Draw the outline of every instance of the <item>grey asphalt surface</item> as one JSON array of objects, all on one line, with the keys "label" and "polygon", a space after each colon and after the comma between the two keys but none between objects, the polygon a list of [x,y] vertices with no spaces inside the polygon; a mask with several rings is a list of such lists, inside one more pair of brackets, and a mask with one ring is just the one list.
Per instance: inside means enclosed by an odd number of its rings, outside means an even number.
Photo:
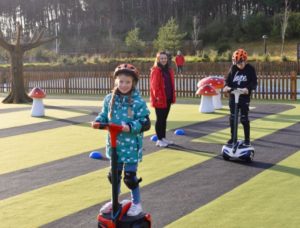
[{"label": "grey asphalt surface", "polygon": [[[298,139],[300,134],[299,123],[288,128],[278,131],[271,135],[259,139],[253,142],[256,149],[255,161],[251,164],[239,162],[226,162],[218,155],[221,149],[221,145],[189,142],[194,138],[203,136],[228,127],[228,117],[223,117],[210,121],[196,124],[184,127],[186,135],[181,137],[179,144],[172,147],[186,153],[199,153],[203,155],[203,151],[215,155],[212,159],[154,183],[143,187],[143,183],[141,189],[144,211],[150,212],[153,218],[153,227],[162,227],[200,207],[245,182],[262,171],[273,166],[273,165],[297,151],[300,147],[300,143]],[[89,150],[85,153],[60,160],[6,174],[0,175],[0,199],[4,199],[25,192],[90,172],[108,166],[109,162],[101,162],[93,161],[88,158]],[[46,225],[43,227],[96,227],[96,217],[98,210],[103,202],[99,204]],[[292,106],[284,105],[269,105],[259,106],[250,112],[250,119],[252,120],[283,111],[292,108]],[[53,120],[54,126],[58,127],[67,124],[77,124],[81,122],[92,121],[96,113],[91,110],[91,115],[85,115],[80,118],[65,121]],[[147,136],[145,139],[145,154],[159,150]],[[27,125],[27,130],[23,127],[21,132],[25,133],[42,126],[34,125]],[[178,141],[178,136],[174,136],[171,130],[168,134],[168,138]],[[129,194],[121,196],[121,198],[129,198]],[[17,134],[20,133],[20,129],[14,129]],[[12,133],[13,129],[7,129]]]}]

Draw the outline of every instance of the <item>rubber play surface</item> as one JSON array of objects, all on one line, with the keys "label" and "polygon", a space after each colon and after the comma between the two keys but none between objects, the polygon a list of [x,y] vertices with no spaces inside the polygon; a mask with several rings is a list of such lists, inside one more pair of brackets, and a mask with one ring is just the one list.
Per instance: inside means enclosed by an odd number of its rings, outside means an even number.
[{"label": "rubber play surface", "polygon": [[[182,104],[178,103],[171,108],[168,124],[168,138],[175,141],[175,145],[168,148],[159,148],[149,139],[154,133],[155,114],[151,108],[152,129],[145,134],[144,145],[144,158],[139,167],[138,175],[142,177],[141,190],[143,209],[152,215],[153,227],[297,227],[300,223],[300,196],[298,196],[300,169],[300,130],[299,117],[300,105],[295,103],[285,104],[274,103],[266,104],[254,103],[250,113],[252,143],[257,151],[253,163],[233,162],[224,161],[220,155],[222,145],[228,138],[228,107],[209,114],[198,113],[198,104]],[[102,204],[110,199],[110,186],[106,177],[109,167],[109,162],[88,159],[89,152],[96,150],[104,152],[106,132],[92,129],[90,125],[100,109],[101,101],[94,99],[74,99],[68,100],[52,98],[47,103],[46,116],[41,118],[30,117],[30,105],[8,105],[0,104],[1,121],[0,126],[0,215],[1,227],[96,227],[96,216]],[[123,183],[121,199],[130,197],[128,190]],[[174,130],[179,128],[184,129],[186,134],[182,136],[174,135]]]}]

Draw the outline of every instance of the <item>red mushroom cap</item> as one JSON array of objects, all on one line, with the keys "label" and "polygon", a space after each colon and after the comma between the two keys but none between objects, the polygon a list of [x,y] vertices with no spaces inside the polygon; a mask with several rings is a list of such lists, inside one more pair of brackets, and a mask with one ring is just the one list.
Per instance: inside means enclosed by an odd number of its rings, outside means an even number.
[{"label": "red mushroom cap", "polygon": [[204,85],[209,85],[215,88],[216,89],[220,89],[224,87],[225,81],[223,77],[213,76],[208,76],[210,77],[206,77],[200,80],[197,85],[198,88],[203,86]]},{"label": "red mushroom cap", "polygon": [[198,89],[196,93],[196,95],[210,96],[214,96],[217,95],[216,91],[212,86],[208,85],[205,85],[199,88]]},{"label": "red mushroom cap", "polygon": [[33,98],[37,98],[40,99],[45,97],[46,95],[44,91],[38,87],[34,87],[36,88],[33,88],[29,94],[29,97]]}]

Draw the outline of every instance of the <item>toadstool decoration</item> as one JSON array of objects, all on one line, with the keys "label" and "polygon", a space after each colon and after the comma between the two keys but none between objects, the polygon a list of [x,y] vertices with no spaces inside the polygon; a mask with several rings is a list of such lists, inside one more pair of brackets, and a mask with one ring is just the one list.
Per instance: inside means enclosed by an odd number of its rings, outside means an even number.
[{"label": "toadstool decoration", "polygon": [[196,93],[197,95],[201,95],[201,100],[199,110],[199,112],[205,113],[209,113],[214,112],[214,107],[212,101],[212,97],[216,95],[217,95],[216,91],[212,86],[208,85],[204,85],[199,88],[198,89]]},{"label": "toadstool decoration", "polygon": [[212,97],[213,101],[213,104],[215,109],[221,109],[222,107],[221,94],[221,90],[224,86],[225,85],[225,81],[223,77],[215,76],[211,76],[211,81],[210,85],[213,86],[216,91],[217,95]]},{"label": "toadstool decoration", "polygon": [[43,99],[46,95],[44,91],[41,89],[37,87],[34,87],[29,94],[29,97],[33,98],[33,102],[31,112],[31,116],[34,117],[41,117],[45,115],[43,100]]},{"label": "toadstool decoration", "polygon": [[210,77],[206,77],[200,80],[197,85],[198,87],[199,88],[205,85],[209,85],[213,87],[216,91],[216,95],[212,97],[212,99],[213,105],[215,109],[221,109],[222,107],[221,94],[220,90],[224,87],[225,81],[223,77],[221,76],[208,76]]}]

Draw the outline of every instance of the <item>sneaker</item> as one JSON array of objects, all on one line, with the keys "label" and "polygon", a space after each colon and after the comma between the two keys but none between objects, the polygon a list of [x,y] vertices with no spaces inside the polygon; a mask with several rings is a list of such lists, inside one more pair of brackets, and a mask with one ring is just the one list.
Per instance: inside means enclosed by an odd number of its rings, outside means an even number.
[{"label": "sneaker", "polygon": [[141,213],[142,212],[142,208],[141,203],[136,204],[132,203],[131,206],[127,212],[127,216],[135,216]]},{"label": "sneaker", "polygon": [[250,140],[245,140],[243,143],[244,146],[251,146]]},{"label": "sneaker", "polygon": [[170,140],[165,139],[167,138],[162,138],[162,141],[170,145],[174,144],[174,142]]},{"label": "sneaker", "polygon": [[233,139],[229,139],[227,142],[227,145],[232,145],[233,143]]},{"label": "sneaker", "polygon": [[112,211],[112,202],[110,202],[112,201],[108,202],[101,207],[100,212],[100,213],[104,214],[109,213]]},{"label": "sneaker", "polygon": [[162,140],[159,140],[156,142],[156,146],[163,147],[167,147],[168,145],[168,143],[167,143]]}]

